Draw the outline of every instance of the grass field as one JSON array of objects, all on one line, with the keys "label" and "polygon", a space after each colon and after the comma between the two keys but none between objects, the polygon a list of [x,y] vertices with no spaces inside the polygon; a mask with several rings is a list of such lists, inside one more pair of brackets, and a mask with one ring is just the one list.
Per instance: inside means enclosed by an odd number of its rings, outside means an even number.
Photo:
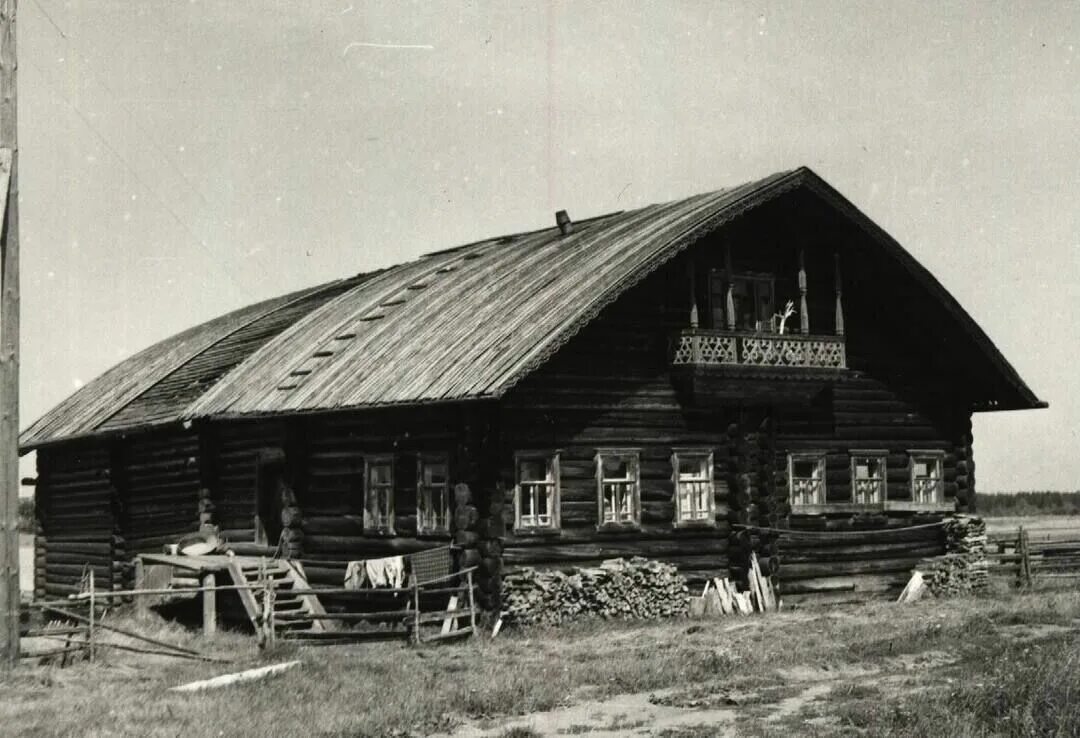
[{"label": "grass field", "polygon": [[[594,623],[554,630],[523,631],[441,647],[410,648],[397,644],[259,652],[249,637],[226,633],[209,640],[156,620],[135,623],[142,632],[233,658],[227,666],[109,652],[103,663],[58,669],[24,666],[1,683],[0,724],[4,735],[65,736],[376,736],[441,735],[447,736],[624,735],[679,737],[718,735],[777,736],[807,735],[1006,736],[1080,735],[1080,592],[1039,593],[900,605],[880,603],[842,609],[795,611],[755,617],[639,623]],[[195,694],[171,693],[168,686],[284,659],[301,659],[301,667],[264,681]]]}]

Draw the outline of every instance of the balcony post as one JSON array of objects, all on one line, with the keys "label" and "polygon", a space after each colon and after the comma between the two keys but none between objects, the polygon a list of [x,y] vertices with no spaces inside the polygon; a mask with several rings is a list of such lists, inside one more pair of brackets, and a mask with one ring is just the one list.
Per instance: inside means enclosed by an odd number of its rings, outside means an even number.
[{"label": "balcony post", "polygon": [[799,248],[799,257],[798,285],[800,296],[800,306],[799,310],[800,318],[800,332],[804,335],[808,335],[810,331],[807,296],[807,278],[805,266],[805,253],[803,248]]},{"label": "balcony post", "polygon": [[726,282],[725,287],[725,306],[726,326],[729,331],[734,331],[736,326],[734,309],[733,286],[733,275],[730,248],[730,244],[725,244],[725,278]]},{"label": "balcony post", "polygon": [[835,334],[842,337],[845,333],[842,300],[842,283],[840,267],[840,257],[839,252],[834,252],[835,272],[835,293],[836,297],[835,314]]},{"label": "balcony post", "polygon": [[699,326],[699,314],[696,296],[696,282],[695,265],[692,256],[688,261],[689,296],[691,308],[689,317],[690,327],[696,330]]}]

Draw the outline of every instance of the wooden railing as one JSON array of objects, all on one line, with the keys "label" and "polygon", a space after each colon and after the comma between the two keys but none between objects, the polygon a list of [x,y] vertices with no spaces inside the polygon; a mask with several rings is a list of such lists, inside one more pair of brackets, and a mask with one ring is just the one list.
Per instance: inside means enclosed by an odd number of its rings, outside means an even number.
[{"label": "wooden railing", "polygon": [[988,536],[989,573],[1015,583],[1016,587],[1029,587],[1035,584],[1047,584],[1057,580],[1066,580],[1073,582],[1080,578],[1080,534],[1075,530],[1030,530],[1020,526],[1015,533],[999,533]]},{"label": "wooden railing", "polygon": [[846,368],[846,356],[844,336],[836,336],[758,333],[744,333],[720,330],[686,329],[676,336],[672,365],[714,365],[819,368],[840,369]]}]

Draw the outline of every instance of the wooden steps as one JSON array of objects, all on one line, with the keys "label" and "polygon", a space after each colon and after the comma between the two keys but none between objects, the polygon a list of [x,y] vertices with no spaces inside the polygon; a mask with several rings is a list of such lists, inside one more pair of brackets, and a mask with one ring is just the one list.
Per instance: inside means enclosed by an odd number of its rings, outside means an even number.
[{"label": "wooden steps", "polygon": [[[303,568],[299,562],[279,559],[269,559],[233,558],[227,565],[234,584],[241,588],[237,590],[245,610],[254,628],[258,631],[263,620],[261,598],[264,576],[272,582],[274,587],[273,618],[275,635],[284,638],[307,638],[332,632],[334,625],[317,617],[327,614],[317,596],[307,593],[311,589]],[[294,591],[306,592],[303,594],[290,594]]]}]

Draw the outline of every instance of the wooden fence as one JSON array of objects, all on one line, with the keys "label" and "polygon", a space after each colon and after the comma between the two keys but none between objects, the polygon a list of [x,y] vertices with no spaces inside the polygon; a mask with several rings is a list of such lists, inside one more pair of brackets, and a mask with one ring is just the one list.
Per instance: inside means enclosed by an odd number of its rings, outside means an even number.
[{"label": "wooden fence", "polygon": [[1006,580],[1018,587],[1028,587],[1038,584],[1043,585],[1058,582],[1080,582],[1080,532],[1048,529],[1030,529],[1020,526],[1015,533],[1003,533],[993,534],[988,537],[987,557],[990,561],[990,576]]}]

